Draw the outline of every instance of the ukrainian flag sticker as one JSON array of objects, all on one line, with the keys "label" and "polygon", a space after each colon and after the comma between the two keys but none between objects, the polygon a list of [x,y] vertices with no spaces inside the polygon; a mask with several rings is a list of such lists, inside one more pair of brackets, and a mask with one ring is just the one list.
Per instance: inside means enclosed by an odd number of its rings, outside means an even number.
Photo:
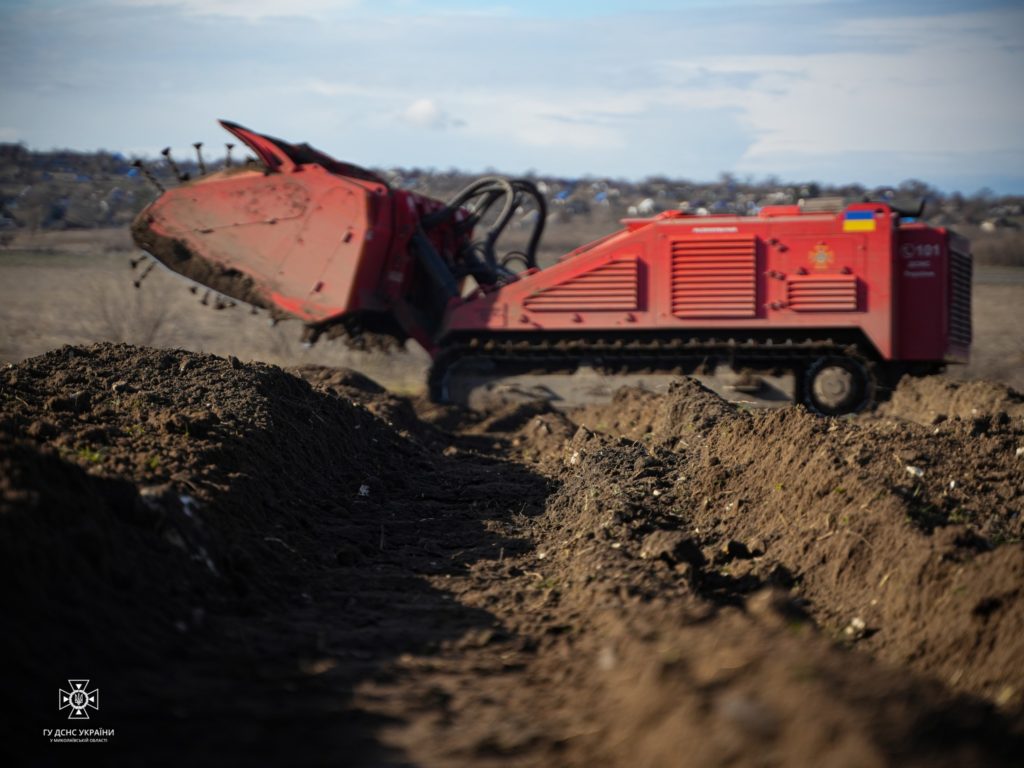
[{"label": "ukrainian flag sticker", "polygon": [[843,227],[843,232],[872,232],[876,230],[876,222],[874,216],[874,211],[847,211],[844,218]]}]

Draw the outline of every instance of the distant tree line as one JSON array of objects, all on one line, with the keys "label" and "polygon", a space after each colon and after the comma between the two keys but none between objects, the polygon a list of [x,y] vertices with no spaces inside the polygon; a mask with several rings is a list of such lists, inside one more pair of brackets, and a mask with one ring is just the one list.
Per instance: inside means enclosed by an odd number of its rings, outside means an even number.
[{"label": "distant tree line", "polygon": [[[860,185],[827,185],[816,182],[789,183],[773,178],[758,180],[725,173],[711,183],[657,176],[638,181],[589,177],[573,179],[530,173],[548,199],[552,224],[592,219],[607,220],[674,209],[697,213],[753,214],[763,205],[794,204],[827,198],[884,200],[911,206],[924,197],[928,200],[924,218],[931,224],[959,226],[1001,243],[1017,254],[1024,214],[1024,196],[997,195],[985,189],[968,197],[958,193],[946,194],[919,180],[908,180],[889,187],[868,188]],[[126,226],[158,193],[134,164],[135,158],[114,152],[33,151],[20,144],[0,144],[0,230],[43,230]],[[391,185],[445,198],[477,177],[458,170],[377,169]],[[167,162],[161,158],[146,161],[147,168],[165,187],[179,183]],[[195,177],[199,171],[195,158],[175,157],[180,172]],[[224,158],[207,158],[207,171],[222,169]]]}]

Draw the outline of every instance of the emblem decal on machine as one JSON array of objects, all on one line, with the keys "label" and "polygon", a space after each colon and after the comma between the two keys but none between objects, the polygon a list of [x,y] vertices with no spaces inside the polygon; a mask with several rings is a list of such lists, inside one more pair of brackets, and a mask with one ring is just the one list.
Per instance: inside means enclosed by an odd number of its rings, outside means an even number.
[{"label": "emblem decal on machine", "polygon": [[829,268],[835,263],[835,252],[825,243],[819,243],[808,253],[808,259],[813,268],[817,270],[824,270]]}]

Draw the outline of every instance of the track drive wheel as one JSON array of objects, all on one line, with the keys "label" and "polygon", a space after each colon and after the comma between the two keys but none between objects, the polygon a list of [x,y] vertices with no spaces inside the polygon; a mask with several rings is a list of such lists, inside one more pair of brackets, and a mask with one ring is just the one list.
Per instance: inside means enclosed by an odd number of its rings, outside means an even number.
[{"label": "track drive wheel", "polygon": [[817,359],[807,368],[803,378],[803,399],[807,407],[822,415],[840,415],[859,412],[873,400],[875,385],[874,379],[865,362],[853,357],[833,356],[825,356]]}]

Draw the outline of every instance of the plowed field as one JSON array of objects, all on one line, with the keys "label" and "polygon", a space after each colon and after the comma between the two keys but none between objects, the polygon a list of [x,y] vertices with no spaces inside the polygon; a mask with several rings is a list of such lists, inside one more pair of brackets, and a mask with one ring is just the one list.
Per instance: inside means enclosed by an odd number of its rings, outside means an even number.
[{"label": "plowed field", "polygon": [[[0,371],[0,602],[10,748],[27,763],[48,764],[93,753],[109,764],[660,766],[691,765],[1019,765],[1024,746],[1024,398],[1004,385],[933,378],[905,382],[877,413],[827,420],[793,407],[764,413],[737,410],[691,381],[681,380],[663,397],[622,389],[612,403],[562,415],[532,404],[482,417],[391,394],[356,372],[308,366],[292,370],[198,353],[101,343],[62,348]],[[85,677],[102,695],[87,724],[67,720],[53,693]],[[53,744],[43,730],[69,727],[113,729],[106,744]]]}]

